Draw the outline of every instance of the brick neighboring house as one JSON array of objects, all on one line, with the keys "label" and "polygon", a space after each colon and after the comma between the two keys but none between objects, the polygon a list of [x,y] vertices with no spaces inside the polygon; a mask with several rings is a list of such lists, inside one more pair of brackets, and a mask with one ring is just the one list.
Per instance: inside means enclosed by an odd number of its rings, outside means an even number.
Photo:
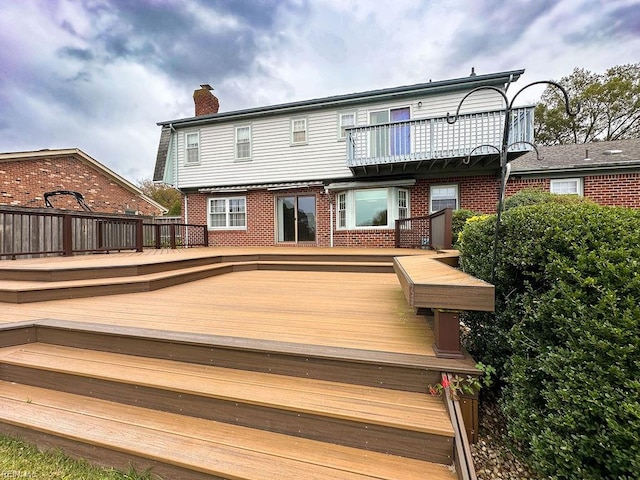
[{"label": "brick neighboring house", "polygon": [[[53,191],[64,190],[79,192],[84,198],[85,202],[93,212],[155,216],[166,214],[167,209],[144,195],[140,189],[79,149],[60,149],[23,152],[0,153],[0,205],[45,208],[44,193]],[[51,197],[50,201],[55,208],[70,210],[83,210],[75,198],[67,195]]]},{"label": "brick neighboring house", "polygon": [[[504,100],[500,94],[490,89],[476,91],[464,100],[457,123],[450,125],[446,119],[447,113],[455,113],[460,101],[470,92],[480,86],[504,89],[523,74],[524,69],[483,75],[472,74],[467,77],[330,97],[230,112],[218,112],[219,103],[207,84],[194,92],[195,116],[158,123],[161,129],[154,180],[172,185],[183,193],[184,222],[208,224],[210,245],[243,246],[294,245],[373,247],[394,247],[395,219],[425,215],[445,207],[464,208],[489,212],[494,211],[498,195],[499,160],[493,148],[475,149],[469,163],[466,156],[476,147],[484,144],[501,145],[504,120]],[[511,121],[513,139],[533,141],[533,106],[515,109]],[[510,160],[527,152],[531,147],[516,143],[509,152]]]},{"label": "brick neighboring house", "polygon": [[640,208],[640,139],[624,140],[579,144],[539,147],[541,160],[537,160],[535,152],[528,153],[514,160],[511,165],[511,173],[506,190],[507,197],[524,188],[536,188],[562,194],[577,194],[606,206],[619,206]]}]

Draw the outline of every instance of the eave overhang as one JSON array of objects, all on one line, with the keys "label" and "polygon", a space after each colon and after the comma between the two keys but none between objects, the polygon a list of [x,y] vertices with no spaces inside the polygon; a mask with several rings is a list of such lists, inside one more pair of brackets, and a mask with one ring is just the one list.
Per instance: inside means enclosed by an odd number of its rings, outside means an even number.
[{"label": "eave overhang", "polygon": [[470,76],[454,79],[362,92],[328,97],[304,101],[220,113],[158,122],[159,126],[171,126],[175,128],[190,127],[223,122],[245,120],[281,114],[292,114],[330,107],[344,108],[370,102],[386,101],[432,94],[450,92],[463,89],[468,90],[484,85],[503,86],[510,81],[517,81],[524,72],[524,69],[491,74]]}]

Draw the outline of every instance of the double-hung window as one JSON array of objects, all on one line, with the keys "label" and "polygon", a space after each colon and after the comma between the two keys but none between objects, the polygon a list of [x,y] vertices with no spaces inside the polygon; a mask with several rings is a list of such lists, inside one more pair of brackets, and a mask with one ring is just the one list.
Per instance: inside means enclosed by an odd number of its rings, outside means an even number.
[{"label": "double-hung window", "polygon": [[337,225],[339,229],[343,229],[347,227],[347,196],[346,192],[342,192],[337,195]]},{"label": "double-hung window", "polygon": [[229,197],[227,198],[210,198],[208,202],[208,227],[211,229],[246,229],[247,222],[246,213],[246,197]]},{"label": "double-hung window", "polygon": [[569,178],[567,179],[552,179],[550,182],[550,192],[556,194],[580,195],[581,196],[583,195],[582,186],[582,182],[580,178]]},{"label": "double-hung window", "polygon": [[458,185],[453,184],[451,185],[435,185],[430,187],[429,212],[433,213],[446,208],[451,208],[455,210],[459,208],[459,192]]},{"label": "double-hung window", "polygon": [[303,144],[307,144],[307,134],[308,136],[307,127],[307,118],[300,118],[296,119],[291,119],[291,145]]},{"label": "double-hung window", "polygon": [[339,192],[336,196],[336,221],[337,229],[361,229],[384,228],[393,228],[396,219],[409,217],[409,190],[393,187],[387,188],[374,188],[354,190]]},{"label": "double-hung window", "polygon": [[348,128],[355,127],[356,123],[356,116],[355,112],[344,112],[338,114],[338,125],[339,123],[338,136],[339,140],[346,140],[346,129]]},{"label": "double-hung window", "polygon": [[241,160],[247,160],[251,158],[251,126],[245,125],[247,126],[239,126],[235,128],[235,153],[236,159]]},{"label": "double-hung window", "polygon": [[193,132],[191,133],[186,133],[185,138],[185,164],[189,165],[194,164],[198,164],[200,161],[199,138],[199,132]]}]

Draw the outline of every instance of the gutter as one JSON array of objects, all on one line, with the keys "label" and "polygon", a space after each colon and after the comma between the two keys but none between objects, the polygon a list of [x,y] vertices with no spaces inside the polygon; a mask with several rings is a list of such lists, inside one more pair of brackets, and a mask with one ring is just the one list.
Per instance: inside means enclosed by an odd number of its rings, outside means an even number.
[{"label": "gutter", "polygon": [[226,121],[231,119],[237,120],[320,109],[330,107],[343,107],[376,101],[385,101],[407,97],[413,97],[423,94],[429,94],[474,88],[482,85],[493,84],[502,86],[506,82],[516,81],[524,73],[524,69],[506,72],[458,78],[459,79],[446,80],[363,92],[350,94],[333,96],[316,99],[241,110],[167,121],[157,123],[158,126],[172,125],[187,126],[194,126]]},{"label": "gutter", "polygon": [[630,173],[635,173],[640,172],[640,163],[625,163],[627,164],[585,165],[577,165],[559,168],[542,168],[527,170],[512,169],[511,175],[521,177],[538,176],[542,176],[546,177],[567,174],[575,175],[580,174],[584,175],[593,173],[604,174],[609,172],[616,173],[620,173],[620,171],[627,171]]}]

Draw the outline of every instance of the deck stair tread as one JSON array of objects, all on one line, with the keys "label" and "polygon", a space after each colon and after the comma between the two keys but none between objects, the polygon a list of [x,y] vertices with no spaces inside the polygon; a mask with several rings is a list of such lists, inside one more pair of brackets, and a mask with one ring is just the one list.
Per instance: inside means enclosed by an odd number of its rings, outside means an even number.
[{"label": "deck stair tread", "polygon": [[266,261],[226,262],[175,269],[152,273],[129,275],[119,275],[96,278],[81,278],[62,280],[56,280],[44,278],[40,280],[13,280],[3,279],[0,275],[0,288],[9,290],[70,287],[77,286],[138,282],[174,277],[189,273],[223,269],[231,267],[253,266],[260,267],[294,266],[309,267],[329,266],[338,267],[392,267],[390,262],[330,262],[273,260]]},{"label": "deck stair tread", "polygon": [[6,271],[0,271],[0,302],[19,303],[122,293],[130,293],[153,290],[235,271],[260,269],[269,270],[302,270],[361,271],[393,273],[392,262],[368,262],[276,260],[251,260],[245,261],[221,262],[175,268],[149,273],[140,273],[136,270],[101,270],[99,274],[88,270],[79,270],[66,274],[61,279],[47,275],[34,277],[29,279],[15,279]]},{"label": "deck stair tread", "polygon": [[393,480],[397,479],[410,480],[428,478],[432,480],[453,480],[457,477],[447,466],[310,440],[164,412],[35,387],[0,381],[0,395],[2,406],[0,422],[81,443],[128,453],[141,458],[195,471],[204,476],[251,480],[280,480],[284,478],[303,478],[309,480]]},{"label": "deck stair tread", "polygon": [[147,387],[226,401],[345,420],[366,424],[397,428],[412,431],[453,437],[453,432],[447,412],[440,398],[424,394],[265,373],[247,371],[159,359],[81,349],[41,343],[33,343],[0,349],[0,363],[58,372],[127,384]]}]

